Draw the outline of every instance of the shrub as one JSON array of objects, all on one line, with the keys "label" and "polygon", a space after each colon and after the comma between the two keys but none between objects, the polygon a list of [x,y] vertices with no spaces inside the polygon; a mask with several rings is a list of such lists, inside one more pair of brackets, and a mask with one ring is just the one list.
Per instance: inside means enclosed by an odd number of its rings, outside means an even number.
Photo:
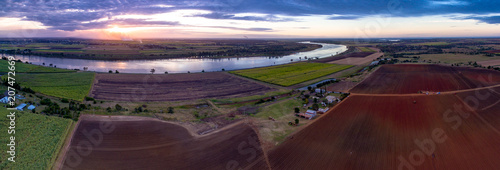
[{"label": "shrub", "polygon": [[41,106],[42,105],[50,105],[52,103],[50,99],[47,98],[40,101]]},{"label": "shrub", "polygon": [[115,108],[117,111],[121,111],[122,109],[122,105],[121,107],[118,103],[117,105],[116,103]]},{"label": "shrub", "polygon": [[65,98],[64,98],[60,100],[62,101],[60,102],[65,103],[69,103],[69,100]]}]

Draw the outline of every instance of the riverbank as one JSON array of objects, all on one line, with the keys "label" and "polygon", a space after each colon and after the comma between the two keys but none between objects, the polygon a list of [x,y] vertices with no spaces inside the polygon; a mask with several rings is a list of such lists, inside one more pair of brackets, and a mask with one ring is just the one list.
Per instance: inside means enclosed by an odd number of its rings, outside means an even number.
[{"label": "riverbank", "polygon": [[174,59],[193,58],[207,58],[211,59],[241,57],[272,56],[284,56],[299,52],[309,51],[321,48],[321,45],[284,40],[153,40],[145,40],[140,42],[132,41],[128,42],[120,41],[92,40],[86,40],[74,41],[65,40],[48,43],[27,42],[12,42],[12,44],[0,44],[0,52],[4,54],[15,55],[30,55],[43,57],[58,58],[111,61],[140,60]]},{"label": "riverbank", "polygon": [[[343,45],[304,42],[300,44],[312,44],[322,47],[311,51],[301,52],[296,52],[292,54],[278,57],[270,56],[239,57],[237,58],[187,58],[177,59],[137,60],[115,61],[93,60],[49,57],[22,55],[16,55],[16,59],[36,65],[50,66],[59,68],[84,70],[88,71],[103,72],[110,72],[108,71],[123,73],[137,73],[148,74],[154,69],[156,74],[177,73],[212,72],[225,70],[226,71],[262,67],[285,64],[293,62],[307,60],[306,57],[311,58],[320,58],[329,57],[344,52],[348,48]],[[4,54],[3,54],[3,56],[9,56]]]}]

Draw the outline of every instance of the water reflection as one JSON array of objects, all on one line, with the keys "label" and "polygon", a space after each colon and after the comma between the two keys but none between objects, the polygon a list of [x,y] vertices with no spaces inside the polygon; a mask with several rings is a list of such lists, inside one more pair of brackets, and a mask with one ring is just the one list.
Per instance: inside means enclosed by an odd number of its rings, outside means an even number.
[{"label": "water reflection", "polygon": [[[80,59],[54,58],[35,56],[30,56],[16,55],[16,59],[20,59],[24,62],[27,61],[37,65],[42,65],[43,62],[46,65],[52,64],[57,66],[58,68],[77,69],[83,70],[84,67],[88,67],[88,71],[104,72],[108,72],[108,70],[117,70],[122,73],[150,73],[149,71],[154,68],[157,73],[165,73],[163,72],[174,73],[200,72],[203,70],[207,72],[226,70],[234,70],[283,64],[292,62],[307,60],[304,58],[322,58],[337,54],[346,51],[347,47],[343,45],[326,44],[318,43],[310,43],[313,44],[319,44],[324,47],[311,51],[298,53],[285,56],[276,57],[274,56],[254,57],[242,58],[227,58],[215,59],[197,58],[175,59],[145,60],[115,61],[86,60]],[[307,44],[311,42],[303,42]]]}]

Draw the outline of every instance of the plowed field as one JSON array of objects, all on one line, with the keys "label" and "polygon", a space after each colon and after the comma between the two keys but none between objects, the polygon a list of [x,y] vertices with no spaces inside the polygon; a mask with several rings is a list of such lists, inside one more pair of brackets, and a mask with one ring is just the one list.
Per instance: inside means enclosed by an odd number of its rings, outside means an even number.
[{"label": "plowed field", "polygon": [[417,93],[420,91],[425,91],[438,92],[459,90],[477,88],[496,84],[500,84],[500,72],[491,70],[457,67],[452,67],[436,65],[396,64],[398,65],[384,65],[362,82],[349,91],[355,93],[386,94],[402,94]]},{"label": "plowed field", "polygon": [[70,143],[70,148],[66,151],[63,169],[227,169],[262,167],[267,167],[266,159],[262,150],[256,133],[250,126],[241,123],[227,129],[205,136],[191,136],[187,130],[180,126],[148,118],[120,117],[96,117],[86,116],[82,117]]},{"label": "plowed field", "polygon": [[221,72],[217,73],[175,74],[169,75],[151,75],[129,74],[96,74],[94,85],[90,95],[97,99],[120,101],[170,101],[191,100],[209,98],[223,98],[248,96],[264,94],[275,89],[225,73]]},{"label": "plowed field", "polygon": [[[497,159],[500,152],[500,136],[495,129],[484,123],[478,114],[463,103],[461,97],[452,94],[440,95],[378,96],[359,96],[354,94],[333,110],[280,145],[269,153],[269,157],[272,169],[413,169],[496,169],[500,167],[500,163]],[[495,112],[488,112],[487,119],[492,118],[499,119],[499,110]],[[496,96],[490,98],[493,102],[500,97],[497,93]],[[499,127],[499,121],[492,122],[494,127]]]}]

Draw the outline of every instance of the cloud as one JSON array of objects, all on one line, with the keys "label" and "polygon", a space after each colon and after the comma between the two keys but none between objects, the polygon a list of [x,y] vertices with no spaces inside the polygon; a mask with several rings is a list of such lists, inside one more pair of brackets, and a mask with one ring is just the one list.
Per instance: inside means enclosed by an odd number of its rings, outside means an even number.
[{"label": "cloud", "polygon": [[434,6],[448,5],[451,6],[458,6],[469,5],[470,3],[466,1],[450,0],[436,0],[434,1],[429,1],[430,4]]},{"label": "cloud", "polygon": [[258,16],[237,16],[234,14],[228,14],[217,12],[211,12],[213,13],[205,14],[199,14],[188,16],[186,17],[200,17],[212,19],[225,19],[238,20],[257,21],[277,22],[284,22],[293,21],[293,19],[289,18],[284,18],[278,17],[274,15]]},{"label": "cloud", "polygon": [[207,26],[205,27],[212,28],[220,28],[224,29],[239,30],[246,31],[263,32],[270,32],[274,30],[270,28],[243,28],[235,27],[219,26]]},{"label": "cloud", "polygon": [[352,15],[342,15],[338,16],[333,16],[327,18],[330,20],[353,20],[361,18],[360,16]]},{"label": "cloud", "polygon": [[464,19],[471,19],[478,20],[485,23],[492,24],[500,24],[500,16],[473,16],[471,17],[467,17]]},{"label": "cloud", "polygon": [[[331,20],[353,20],[364,17],[380,15],[402,17],[414,17],[434,15],[462,14],[474,16],[499,13],[500,1],[496,0],[383,0],[376,1],[370,0],[359,0],[355,2],[344,0],[231,0],[114,0],[39,0],[33,1],[23,0],[3,2],[0,11],[0,17],[21,18],[27,21],[37,21],[52,29],[69,31],[102,28],[110,22],[89,22],[104,18],[113,19],[114,16],[129,14],[143,15],[158,14],[189,9],[210,11],[212,13],[195,15],[199,17],[227,20],[243,20],[269,22],[284,22],[293,21],[292,16],[329,15]],[[162,23],[142,21],[117,21],[115,22],[138,23],[161,25],[174,25],[179,23]],[[497,17],[485,17],[476,19],[488,23],[496,23]],[[257,13],[263,16],[241,15],[245,13]]]}]

